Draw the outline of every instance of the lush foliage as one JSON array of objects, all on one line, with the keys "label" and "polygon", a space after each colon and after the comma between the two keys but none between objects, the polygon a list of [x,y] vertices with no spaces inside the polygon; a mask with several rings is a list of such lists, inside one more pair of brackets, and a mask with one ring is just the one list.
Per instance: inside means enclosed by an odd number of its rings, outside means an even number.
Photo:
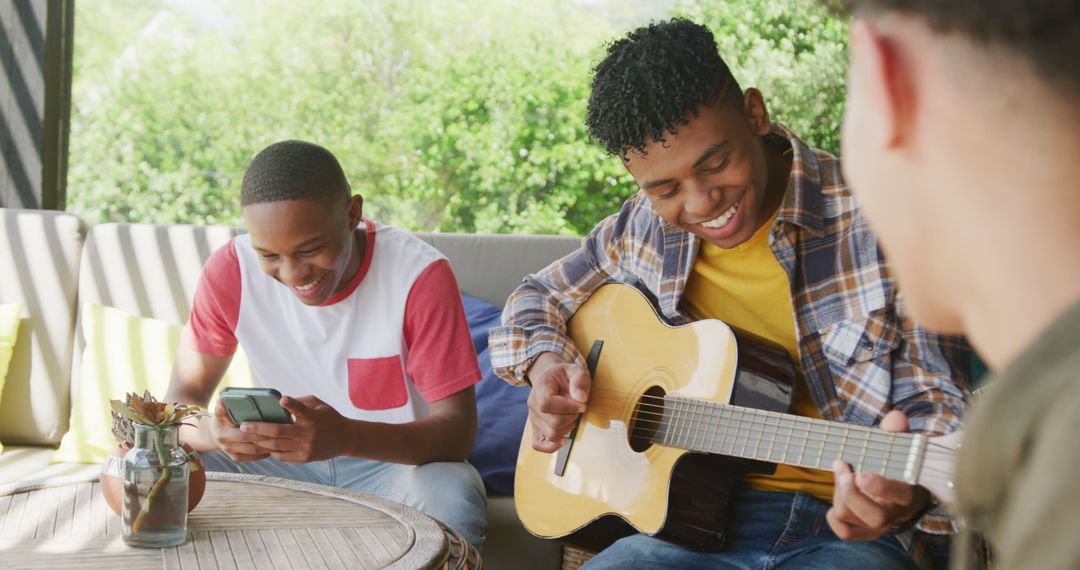
[{"label": "lush foliage", "polygon": [[[238,202],[239,181],[250,157],[271,142],[296,137],[323,144],[339,157],[355,191],[364,195],[367,213],[383,221],[418,230],[506,232],[585,233],[636,189],[618,162],[588,141],[583,119],[591,69],[605,42],[621,32],[603,12],[574,0],[507,2],[500,0],[325,0],[315,3],[280,0],[237,0],[215,4],[220,12],[180,11],[184,3],[117,0],[78,4],[76,32],[76,70],[68,189],[69,207],[89,220],[241,224]],[[776,116],[822,147],[835,151],[842,97],[843,27],[805,0],[711,2],[694,0],[676,8],[716,29],[722,52],[745,85],[761,86]]]},{"label": "lush foliage", "polygon": [[845,21],[836,17],[817,0],[728,0],[722,1],[688,0],[678,4],[678,13],[713,29],[721,53],[743,88],[756,87],[762,91],[773,119],[784,123],[812,146],[839,154],[839,135],[844,103],[844,82],[847,63],[847,27]]}]

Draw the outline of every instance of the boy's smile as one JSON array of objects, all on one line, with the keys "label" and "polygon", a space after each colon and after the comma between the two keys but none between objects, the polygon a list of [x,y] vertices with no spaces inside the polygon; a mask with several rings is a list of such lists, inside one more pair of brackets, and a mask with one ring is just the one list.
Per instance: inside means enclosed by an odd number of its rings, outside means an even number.
[{"label": "boy's smile", "polygon": [[300,285],[293,285],[292,288],[297,295],[302,298],[320,298],[319,294],[323,288],[322,286],[330,282],[327,278],[332,273],[328,272],[323,272],[320,276],[307,283]]},{"label": "boy's smile", "polygon": [[261,269],[268,275],[288,287],[303,304],[315,306],[323,304],[335,294],[345,289],[359,271],[364,251],[364,234],[355,231],[361,219],[361,197],[355,196],[339,208],[325,202],[316,200],[286,200],[251,204],[244,207],[243,213],[253,247],[259,255]]},{"label": "boy's smile", "polygon": [[709,235],[709,240],[714,242],[723,240],[736,232],[741,226],[743,216],[739,216],[740,210],[740,205],[748,192],[748,188],[744,190],[731,205],[724,210],[720,215],[708,220],[694,223],[693,225],[700,226],[702,232]]}]

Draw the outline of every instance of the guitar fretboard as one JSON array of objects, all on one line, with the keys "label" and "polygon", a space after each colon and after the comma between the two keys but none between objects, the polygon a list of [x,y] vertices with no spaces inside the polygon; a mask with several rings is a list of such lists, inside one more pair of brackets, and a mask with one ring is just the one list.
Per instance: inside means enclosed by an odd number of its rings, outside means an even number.
[{"label": "guitar fretboard", "polygon": [[850,464],[855,472],[875,472],[888,478],[916,483],[927,440],[921,436],[902,433],[890,433],[875,429],[675,396],[665,396],[663,414],[653,439],[658,444],[696,451],[812,468],[831,470],[833,461],[840,459]]}]

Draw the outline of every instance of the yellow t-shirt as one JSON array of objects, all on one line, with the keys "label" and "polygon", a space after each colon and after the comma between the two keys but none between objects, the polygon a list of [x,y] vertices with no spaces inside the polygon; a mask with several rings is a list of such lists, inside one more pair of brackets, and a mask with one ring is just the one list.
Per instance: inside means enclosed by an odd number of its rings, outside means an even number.
[{"label": "yellow t-shirt", "polygon": [[[723,249],[703,240],[689,278],[684,295],[685,306],[696,318],[714,318],[780,345],[789,353],[799,372],[791,408],[791,414],[820,419],[821,414],[813,402],[799,368],[799,355],[788,276],[773,254],[768,243],[770,223],[764,223],[748,241],[731,249]],[[789,492],[802,491],[828,502],[832,501],[834,478],[830,471],[807,469],[780,464],[772,475],[755,474],[747,477],[746,482],[752,489]]]}]

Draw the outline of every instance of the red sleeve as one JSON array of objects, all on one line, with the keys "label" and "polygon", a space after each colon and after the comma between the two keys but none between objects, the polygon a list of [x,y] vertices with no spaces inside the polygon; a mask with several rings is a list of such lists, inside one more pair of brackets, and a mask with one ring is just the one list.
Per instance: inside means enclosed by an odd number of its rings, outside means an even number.
[{"label": "red sleeve", "polygon": [[182,342],[187,346],[201,353],[216,356],[228,356],[234,353],[238,344],[235,334],[239,313],[242,287],[239,264],[233,240],[211,255],[204,268],[195,295],[189,320],[182,333]]},{"label": "red sleeve", "polygon": [[405,341],[409,350],[405,369],[418,389],[429,403],[445,398],[473,385],[481,378],[475,348],[472,342],[457,281],[447,260],[439,260],[427,267],[414,283],[407,299],[404,322]]}]

